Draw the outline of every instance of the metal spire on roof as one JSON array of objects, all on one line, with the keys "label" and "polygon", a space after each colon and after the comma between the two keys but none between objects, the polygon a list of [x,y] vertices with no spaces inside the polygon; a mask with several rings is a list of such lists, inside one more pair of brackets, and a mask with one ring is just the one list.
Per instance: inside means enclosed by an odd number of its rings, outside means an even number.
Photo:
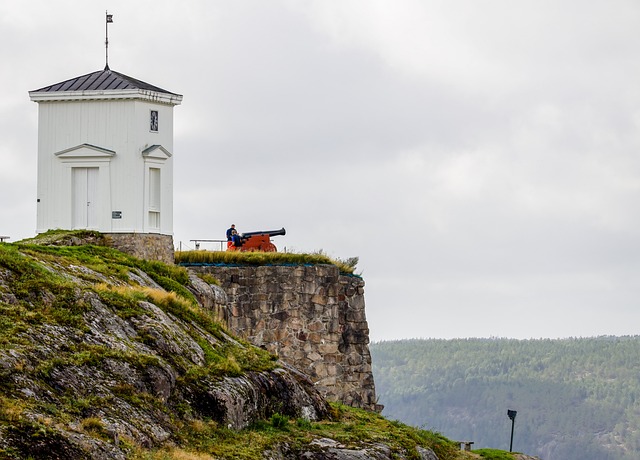
[{"label": "metal spire on roof", "polygon": [[106,65],[104,70],[110,70],[108,63],[108,25],[109,23],[113,23],[113,15],[108,13],[108,11],[105,11],[106,16],[105,29],[105,61]]}]

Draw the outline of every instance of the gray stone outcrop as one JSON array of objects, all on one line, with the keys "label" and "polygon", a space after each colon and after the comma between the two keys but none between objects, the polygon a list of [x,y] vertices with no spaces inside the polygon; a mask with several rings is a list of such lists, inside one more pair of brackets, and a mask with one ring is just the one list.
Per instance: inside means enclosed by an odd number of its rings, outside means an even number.
[{"label": "gray stone outcrop", "polygon": [[[263,458],[265,460],[388,460],[392,459],[403,460],[416,457],[403,454],[402,452],[395,452],[387,445],[383,443],[364,443],[358,446],[347,447],[339,442],[329,438],[320,438],[312,440],[306,447],[299,449],[294,449],[287,445],[278,445],[275,448],[265,452]],[[419,446],[415,446],[419,460],[438,460],[437,455],[430,449]]]},{"label": "gray stone outcrop", "polygon": [[[56,273],[75,283],[73,294],[67,292],[63,302],[68,305],[83,305],[83,314],[71,324],[39,323],[20,331],[14,342],[0,350],[0,379],[3,391],[20,396],[29,408],[12,426],[0,425],[0,451],[16,452],[16,458],[125,459],[125,444],[118,444],[117,439],[127,439],[141,447],[159,446],[169,441],[177,426],[169,414],[181,407],[200,418],[212,420],[235,429],[244,428],[256,420],[267,419],[276,412],[292,418],[319,420],[328,416],[328,404],[305,376],[287,366],[267,371],[250,371],[236,377],[215,377],[205,372],[196,379],[188,379],[189,371],[206,365],[206,351],[229,345],[247,348],[223,333],[214,336],[193,322],[183,320],[148,301],[138,301],[135,315],[124,315],[114,306],[105,302],[93,289],[93,283],[84,281],[90,277],[115,286],[123,286],[123,279],[100,276],[87,267],[82,267],[83,278],[77,277],[79,266],[56,264]],[[0,269],[0,302],[10,305],[17,303],[13,280],[18,274],[6,269]],[[46,409],[70,405],[79,407],[63,422],[49,422],[51,415]],[[129,274],[134,283],[158,289],[145,273],[135,270]],[[38,291],[33,299],[41,298],[49,305],[56,301],[58,292]],[[102,435],[96,436],[81,425],[91,420]],[[48,431],[45,438],[38,432],[44,425]]]},{"label": "gray stone outcrop", "polygon": [[216,285],[207,283],[198,276],[192,271],[189,273],[190,284],[189,289],[194,295],[200,304],[209,311],[213,312],[218,321],[225,323],[227,322],[228,312],[227,306],[228,302],[228,298],[224,289]]}]

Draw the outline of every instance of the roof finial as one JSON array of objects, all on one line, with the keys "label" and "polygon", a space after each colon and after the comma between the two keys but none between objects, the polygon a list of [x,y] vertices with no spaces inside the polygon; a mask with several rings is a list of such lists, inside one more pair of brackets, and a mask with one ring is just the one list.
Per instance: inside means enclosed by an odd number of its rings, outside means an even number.
[{"label": "roof finial", "polygon": [[106,38],[105,39],[105,69],[103,70],[110,70],[108,63],[108,25],[109,23],[113,23],[113,15],[108,13],[108,11],[105,11],[106,16],[105,29],[105,34]]}]

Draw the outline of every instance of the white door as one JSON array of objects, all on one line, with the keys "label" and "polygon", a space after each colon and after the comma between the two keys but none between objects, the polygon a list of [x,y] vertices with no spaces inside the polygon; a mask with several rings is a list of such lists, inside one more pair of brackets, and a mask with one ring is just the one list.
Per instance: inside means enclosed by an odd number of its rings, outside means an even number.
[{"label": "white door", "polygon": [[161,196],[161,170],[158,168],[149,168],[149,175],[149,231],[159,231],[160,227]]},{"label": "white door", "polygon": [[72,169],[72,217],[73,229],[98,229],[97,211],[98,205],[98,167],[92,167],[86,168],[78,167]]}]

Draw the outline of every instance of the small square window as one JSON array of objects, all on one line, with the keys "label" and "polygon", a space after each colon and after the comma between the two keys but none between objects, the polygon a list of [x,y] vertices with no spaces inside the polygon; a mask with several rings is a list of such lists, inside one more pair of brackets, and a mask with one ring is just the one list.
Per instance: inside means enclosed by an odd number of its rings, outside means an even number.
[{"label": "small square window", "polygon": [[158,130],[158,111],[156,110],[151,110],[150,113],[150,131],[155,132],[159,131]]}]

